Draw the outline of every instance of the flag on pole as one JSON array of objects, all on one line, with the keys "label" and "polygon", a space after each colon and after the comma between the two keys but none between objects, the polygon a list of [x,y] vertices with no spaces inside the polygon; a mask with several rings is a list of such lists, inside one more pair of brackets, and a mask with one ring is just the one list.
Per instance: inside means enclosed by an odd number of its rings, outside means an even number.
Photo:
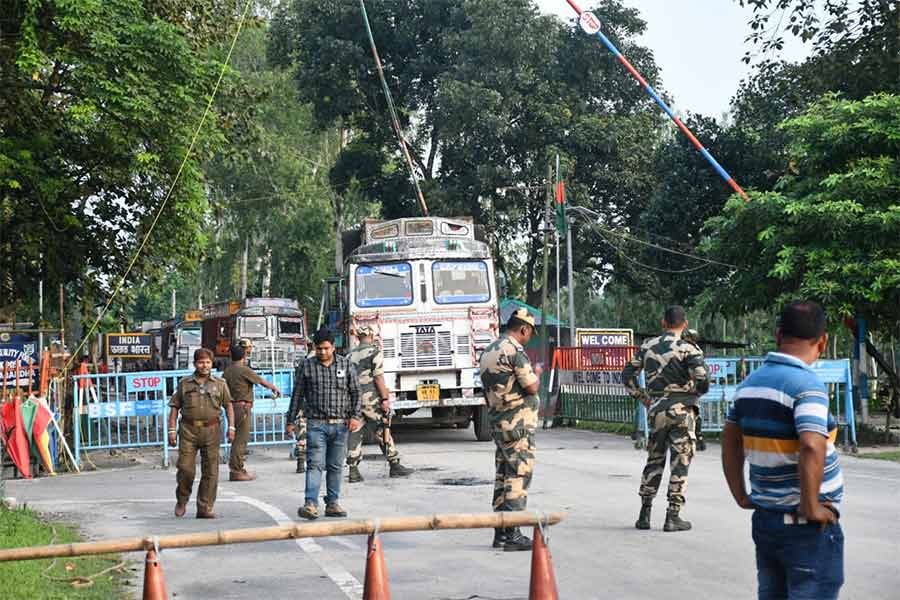
[{"label": "flag on pole", "polygon": [[20,398],[16,397],[14,401],[4,403],[2,407],[3,431],[3,439],[6,450],[16,467],[24,478],[31,479],[29,443],[22,417],[22,403]]},{"label": "flag on pole", "polygon": [[50,450],[50,438],[48,426],[52,418],[52,414],[47,406],[33,398],[29,398],[23,402],[21,410],[23,423],[26,435],[30,442],[31,450],[40,458],[46,472],[51,475],[55,475],[52,457]]},{"label": "flag on pole", "polygon": [[566,234],[567,224],[565,212],[565,196],[564,181],[557,181],[556,192],[556,227],[561,237]]}]

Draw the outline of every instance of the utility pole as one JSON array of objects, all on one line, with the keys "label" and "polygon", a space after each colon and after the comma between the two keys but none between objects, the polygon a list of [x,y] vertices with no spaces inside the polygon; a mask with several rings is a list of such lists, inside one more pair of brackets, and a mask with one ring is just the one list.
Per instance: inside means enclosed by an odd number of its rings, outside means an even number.
[{"label": "utility pole", "polygon": [[[544,236],[542,284],[540,353],[542,365],[546,370],[548,366],[548,335],[546,314],[549,261],[550,232],[549,227],[551,213],[552,185],[552,165],[548,165],[545,207],[545,212],[543,222],[543,232]],[[544,398],[544,427],[548,425],[549,393],[545,386],[546,376],[541,375],[541,387]]]},{"label": "utility pole", "polygon": [[[557,321],[556,328],[556,348],[562,346],[561,337],[561,312],[560,271],[560,237],[558,229],[554,233],[555,240],[556,276],[556,305],[554,313]],[[555,171],[556,170],[555,184],[557,188],[556,193],[559,194],[560,175],[559,164],[559,156],[557,152],[556,157]],[[559,197],[556,202],[560,202]]]},{"label": "utility pole", "polygon": [[246,298],[247,290],[247,268],[249,249],[249,234],[245,239],[244,250],[243,248],[241,267],[241,291],[240,296],[242,300]]},{"label": "utility pole", "polygon": [[[43,278],[38,283],[38,312],[39,310],[38,328],[42,330],[44,328],[43,321]],[[38,356],[42,355],[44,347],[43,331],[39,331],[38,336],[39,337],[38,344]]]},{"label": "utility pole", "polygon": [[173,287],[171,291],[171,317],[174,318],[176,317],[176,291],[174,287]]},{"label": "utility pole", "polygon": [[575,304],[574,298],[575,290],[575,283],[573,270],[572,231],[573,220],[569,220],[568,214],[566,214],[567,225],[566,230],[566,240],[568,283],[569,324],[570,338],[570,346],[576,346],[576,327]]}]

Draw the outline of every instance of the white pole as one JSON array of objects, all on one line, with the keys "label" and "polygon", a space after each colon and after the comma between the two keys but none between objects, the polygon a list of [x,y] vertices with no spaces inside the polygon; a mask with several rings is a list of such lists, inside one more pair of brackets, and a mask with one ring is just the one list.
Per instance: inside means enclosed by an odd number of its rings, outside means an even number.
[{"label": "white pole", "polygon": [[[557,321],[556,330],[556,348],[562,347],[561,334],[561,326],[560,322],[561,312],[560,271],[560,237],[558,229],[555,236],[556,264],[556,300],[555,317]],[[559,156],[557,153],[556,158],[556,181],[558,186],[560,180],[559,165]]]}]

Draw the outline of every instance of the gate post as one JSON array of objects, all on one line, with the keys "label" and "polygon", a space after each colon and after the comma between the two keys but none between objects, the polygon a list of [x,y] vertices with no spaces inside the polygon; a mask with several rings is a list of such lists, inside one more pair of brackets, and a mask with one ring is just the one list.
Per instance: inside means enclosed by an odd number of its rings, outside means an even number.
[{"label": "gate post", "polygon": [[72,423],[74,442],[74,458],[76,469],[81,469],[80,452],[80,433],[82,421],[81,406],[81,401],[79,391],[79,387],[81,383],[75,376],[73,379],[73,383],[72,387],[74,400],[73,405],[74,406],[73,413]]}]

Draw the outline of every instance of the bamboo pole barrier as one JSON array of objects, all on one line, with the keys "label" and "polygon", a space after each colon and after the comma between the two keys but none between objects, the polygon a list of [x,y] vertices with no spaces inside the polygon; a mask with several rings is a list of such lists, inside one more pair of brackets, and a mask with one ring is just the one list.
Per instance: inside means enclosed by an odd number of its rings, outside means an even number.
[{"label": "bamboo pole barrier", "polygon": [[314,523],[302,523],[262,528],[250,528],[158,536],[125,538],[102,541],[0,549],[0,562],[115,553],[145,551],[156,548],[161,549],[222,545],[343,535],[366,535],[376,533],[458,529],[499,528],[544,525],[555,525],[567,517],[564,512],[542,513],[524,511],[471,514],[449,514],[425,516]]}]

